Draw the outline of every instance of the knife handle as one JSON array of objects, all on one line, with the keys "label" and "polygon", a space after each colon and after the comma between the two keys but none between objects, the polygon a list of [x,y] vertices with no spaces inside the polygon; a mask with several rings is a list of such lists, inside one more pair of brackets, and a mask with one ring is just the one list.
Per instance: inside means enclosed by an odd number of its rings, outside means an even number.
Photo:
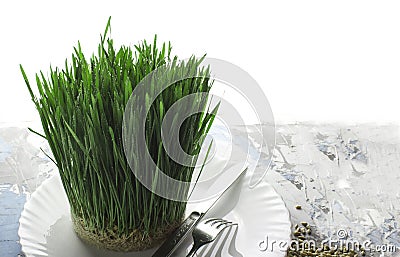
[{"label": "knife handle", "polygon": [[176,249],[180,244],[194,228],[195,227],[202,216],[203,215],[198,212],[192,212],[185,220],[177,230],[167,237],[166,241],[162,244],[160,248],[154,253],[152,257],[169,257]]}]

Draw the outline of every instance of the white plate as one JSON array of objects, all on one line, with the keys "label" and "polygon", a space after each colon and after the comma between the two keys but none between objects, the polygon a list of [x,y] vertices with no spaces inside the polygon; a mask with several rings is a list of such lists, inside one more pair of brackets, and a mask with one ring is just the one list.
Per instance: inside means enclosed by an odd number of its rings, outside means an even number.
[{"label": "white plate", "polygon": [[[57,257],[95,257],[117,256],[126,257],[144,257],[151,256],[155,249],[143,252],[129,253],[123,254],[95,249],[82,243],[73,230],[69,212],[69,205],[59,177],[55,175],[43,183],[32,195],[31,199],[27,202],[21,215],[19,233],[22,250],[28,257],[40,257],[44,256]],[[274,190],[272,186],[264,182],[251,190],[244,182],[238,195],[237,205],[225,218],[238,223],[238,230],[234,229],[225,232],[226,237],[219,238],[216,243],[204,248],[197,256],[243,256],[247,257],[268,256],[285,256],[285,252],[275,247],[272,252],[271,246],[265,251],[261,251],[260,246],[264,249],[267,243],[271,245],[273,240],[280,242],[288,242],[290,234],[290,224],[288,212],[281,198]],[[188,246],[179,249],[175,256],[184,256]],[[187,208],[189,213],[196,208],[195,204],[189,204]],[[223,238],[227,238],[224,242]],[[189,238],[186,243],[189,243]]]}]

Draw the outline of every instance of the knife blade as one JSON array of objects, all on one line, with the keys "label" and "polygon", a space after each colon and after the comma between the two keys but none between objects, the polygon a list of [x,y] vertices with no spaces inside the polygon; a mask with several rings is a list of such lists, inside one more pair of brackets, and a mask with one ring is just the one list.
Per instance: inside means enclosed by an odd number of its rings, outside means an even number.
[{"label": "knife blade", "polygon": [[197,211],[191,213],[185,220],[178,229],[169,236],[167,238],[165,242],[158,249],[151,257],[170,257],[172,254],[192,231],[201,220],[208,216],[212,214],[212,210],[221,202],[225,200],[229,200],[230,206],[227,208],[225,208],[225,213],[230,211],[236,204],[238,199],[237,195],[233,201],[231,199],[227,199],[230,191],[233,191],[242,179],[246,173],[248,168],[245,168],[239,175],[222,193],[210,206],[201,213]]}]

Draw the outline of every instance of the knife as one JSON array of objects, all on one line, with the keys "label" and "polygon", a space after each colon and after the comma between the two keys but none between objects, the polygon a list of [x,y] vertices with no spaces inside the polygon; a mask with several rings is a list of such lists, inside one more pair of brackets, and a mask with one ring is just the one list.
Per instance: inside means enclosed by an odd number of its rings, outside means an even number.
[{"label": "knife", "polygon": [[217,204],[217,203],[222,202],[226,199],[229,204],[228,208],[224,208],[224,213],[219,217],[222,217],[230,211],[236,204],[238,200],[238,195],[233,199],[228,192],[233,191],[242,179],[246,173],[247,169],[246,167],[240,174],[223,192],[205,211],[200,213],[196,211],[191,213],[176,231],[172,233],[160,247],[151,257],[170,257],[172,254],[179,246],[184,240],[193,230],[199,222],[207,216],[213,215],[212,211]]}]

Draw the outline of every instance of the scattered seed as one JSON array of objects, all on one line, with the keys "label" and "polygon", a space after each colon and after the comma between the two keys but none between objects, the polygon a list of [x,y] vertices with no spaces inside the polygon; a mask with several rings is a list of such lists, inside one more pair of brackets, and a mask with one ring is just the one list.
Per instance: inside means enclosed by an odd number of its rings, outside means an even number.
[{"label": "scattered seed", "polygon": [[294,236],[296,236],[297,237],[302,235],[300,232],[296,231],[295,233],[294,231]]},{"label": "scattered seed", "polygon": [[[312,256],[335,257],[347,257],[366,256],[365,249],[357,249],[357,251],[351,250],[344,247],[340,249],[332,248],[325,244],[320,248],[313,244],[308,244],[307,238],[312,234],[312,230],[310,225],[306,222],[302,222],[294,226],[295,230],[293,234],[295,242],[297,240],[298,243],[293,243],[291,248],[288,249],[287,253],[287,257],[300,257],[305,256],[309,257]],[[299,249],[297,249],[293,246],[298,246]]]},{"label": "scattered seed", "polygon": [[305,227],[309,226],[308,225],[308,223],[306,222],[301,222],[301,224]]}]

